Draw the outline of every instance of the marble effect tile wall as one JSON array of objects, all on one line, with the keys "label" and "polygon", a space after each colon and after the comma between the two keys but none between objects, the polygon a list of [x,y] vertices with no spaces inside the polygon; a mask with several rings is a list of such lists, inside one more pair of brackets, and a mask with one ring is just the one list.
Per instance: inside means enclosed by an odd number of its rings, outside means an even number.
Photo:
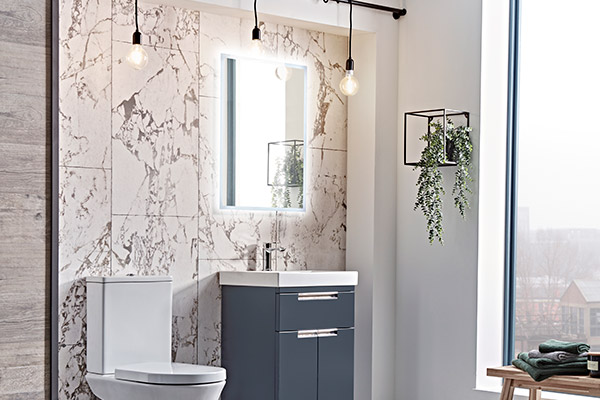
[{"label": "marble effect tile wall", "polygon": [[173,328],[173,361],[220,365],[220,290],[217,280],[217,271],[262,268],[261,243],[276,240],[288,250],[277,257],[279,269],[345,269],[347,107],[337,85],[343,75],[347,49],[346,38],[290,26],[261,23],[265,47],[265,56],[308,66],[308,123],[306,213],[257,212],[220,210],[218,196],[220,77],[221,54],[247,55],[253,21],[168,6],[140,4],[140,26],[150,61],[146,69],[134,72],[124,61],[132,35],[133,2],[129,0],[61,0],[60,21],[60,256],[60,334],[59,353],[60,399],[94,399],[86,382],[86,276],[135,274],[144,275],[170,275],[174,277]]}]

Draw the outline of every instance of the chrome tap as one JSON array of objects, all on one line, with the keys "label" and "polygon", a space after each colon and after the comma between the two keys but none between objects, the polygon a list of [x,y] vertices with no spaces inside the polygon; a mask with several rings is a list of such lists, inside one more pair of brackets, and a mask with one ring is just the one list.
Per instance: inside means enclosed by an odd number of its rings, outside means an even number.
[{"label": "chrome tap", "polygon": [[284,247],[277,247],[277,243],[273,243],[267,242],[268,243],[264,243],[263,256],[264,254],[264,271],[271,271],[273,270],[272,265],[272,260],[274,256],[272,253],[279,251],[282,252],[286,250]]}]

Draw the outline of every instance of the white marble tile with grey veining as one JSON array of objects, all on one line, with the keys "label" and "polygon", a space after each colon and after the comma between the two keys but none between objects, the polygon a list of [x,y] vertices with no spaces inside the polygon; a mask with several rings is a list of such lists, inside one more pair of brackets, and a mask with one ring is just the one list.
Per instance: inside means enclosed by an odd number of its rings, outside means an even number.
[{"label": "white marble tile with grey veining", "polygon": [[297,63],[307,66],[307,98],[316,100],[308,101],[307,118],[307,134],[309,146],[314,147],[341,150],[347,150],[347,98],[340,92],[339,83],[345,74],[345,62],[347,58],[347,37],[282,25],[278,25],[279,37],[278,56],[289,63]]},{"label": "white marble tile with grey veining", "polygon": [[228,54],[233,55],[239,53],[241,46],[240,40],[241,20],[240,18],[219,15],[202,12],[200,15],[200,60],[199,77],[200,87],[199,92],[201,96],[220,97],[221,87],[220,77],[221,75],[221,60],[222,54]]},{"label": "white marble tile with grey veining", "polygon": [[[140,2],[138,6],[139,10],[138,22],[140,31],[142,35],[142,46],[155,47],[192,52],[199,52],[198,41],[200,12],[170,5],[153,4]],[[134,7],[134,2],[129,0],[113,0],[113,40],[130,44],[132,40],[132,35],[135,30]]]},{"label": "white marble tile with grey veining", "polygon": [[317,149],[310,149],[307,155],[308,159],[308,176],[305,213],[278,213],[278,231],[280,245],[287,250],[278,255],[278,268],[285,270],[310,269],[345,270],[346,232],[346,152]]},{"label": "white marble tile with grey veining", "polygon": [[198,363],[206,365],[221,366],[221,361],[221,289],[218,282],[218,272],[223,270],[232,271],[244,271],[248,269],[248,260],[200,260],[199,267],[198,292],[199,305],[198,310],[198,319],[199,323],[198,336]]},{"label": "white marble tile with grey veining", "polygon": [[59,183],[59,254],[60,283],[59,292],[59,315],[60,343],[75,344],[85,340],[85,283],[83,279],[88,276],[110,275],[111,231],[110,194],[110,171],[98,169],[76,168],[67,168],[61,167]]},{"label": "white marble tile with grey veining", "polygon": [[197,213],[198,179],[198,121],[197,72],[198,58],[196,53],[159,49],[148,49],[150,60],[148,66],[143,71],[136,71],[123,62],[128,49],[126,44],[114,43],[115,62],[114,66],[113,117],[113,214],[124,215],[157,215],[192,216]]},{"label": "white marble tile with grey veining", "polygon": [[113,216],[112,248],[113,252],[112,266],[114,276],[120,276],[129,274],[145,276],[171,276],[173,280],[173,306],[174,328],[173,354],[178,361],[195,362],[196,351],[197,325],[196,321],[197,309],[197,249],[196,245],[197,221],[196,217],[175,217]]},{"label": "white marble tile with grey veining", "polygon": [[110,108],[111,86],[111,24],[110,20],[111,10],[110,2],[87,0],[63,0],[60,4],[59,37],[59,107],[60,165],[105,168],[110,168]]},{"label": "white marble tile with grey veining", "polygon": [[236,57],[259,58],[274,58],[277,54],[277,24],[259,22],[259,29],[261,29],[262,45],[258,50],[252,43],[252,30],[254,26],[254,20],[233,17],[202,12],[200,18],[200,92],[201,96],[216,97],[221,97],[221,82],[222,56],[227,55]]},{"label": "white marble tile with grey veining", "polygon": [[218,116],[219,99],[201,97],[200,102],[200,133],[199,148],[200,178],[198,211],[199,229],[198,237],[199,243],[199,259],[247,259],[255,261],[248,267],[252,269],[256,267],[256,258],[260,253],[259,249],[264,242],[272,242],[276,239],[275,211],[249,211],[226,209],[221,209],[219,195],[219,165],[217,161],[220,157],[219,138],[220,134]]},{"label": "white marble tile with grey veining", "polygon": [[87,372],[86,363],[86,349],[85,344],[80,343],[71,345],[60,345],[58,352],[58,370],[59,374],[58,385],[59,392],[58,397],[59,400],[96,400],[98,399],[92,392],[85,378]]}]

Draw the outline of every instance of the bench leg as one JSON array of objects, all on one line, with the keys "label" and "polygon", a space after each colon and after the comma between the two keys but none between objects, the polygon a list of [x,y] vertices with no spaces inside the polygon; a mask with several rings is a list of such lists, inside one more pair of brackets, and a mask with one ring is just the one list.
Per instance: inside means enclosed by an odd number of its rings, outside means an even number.
[{"label": "bench leg", "polygon": [[501,395],[500,400],[512,400],[514,395],[514,385],[513,387],[514,380],[512,379],[505,379],[504,382]]},{"label": "bench leg", "polygon": [[534,388],[530,389],[529,398],[529,400],[541,400],[541,390],[539,389],[532,389]]}]

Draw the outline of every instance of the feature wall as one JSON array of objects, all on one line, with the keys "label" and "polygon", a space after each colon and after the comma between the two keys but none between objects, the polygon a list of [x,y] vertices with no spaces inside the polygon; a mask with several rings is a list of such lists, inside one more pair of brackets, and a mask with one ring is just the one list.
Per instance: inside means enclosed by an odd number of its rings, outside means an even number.
[{"label": "feature wall", "polygon": [[345,269],[346,247],[346,193],[347,105],[337,86],[343,76],[348,43],[346,37],[279,24],[261,23],[266,57],[308,66],[307,210],[303,213],[260,212],[221,210],[219,206],[220,70],[221,53],[247,56],[253,20],[169,6],[140,4],[140,28],[150,64],[140,72],[124,63],[134,29],[132,0],[62,0],[60,14],[60,227],[59,238],[60,294],[59,388],[61,400],[94,398],[85,381],[86,334],[85,277],[103,275],[171,275],[174,279],[173,339],[172,354],[174,361],[215,365],[220,365],[220,292],[217,282],[217,271],[261,268],[261,243],[277,241],[288,250],[278,256],[279,269]]}]

